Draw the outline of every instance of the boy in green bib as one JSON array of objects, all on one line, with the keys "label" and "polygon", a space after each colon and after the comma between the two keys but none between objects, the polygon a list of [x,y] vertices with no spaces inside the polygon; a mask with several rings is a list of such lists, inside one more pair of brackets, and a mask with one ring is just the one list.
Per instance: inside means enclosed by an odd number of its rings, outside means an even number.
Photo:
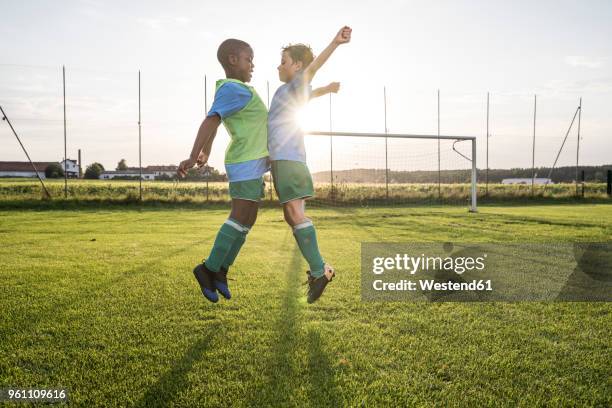
[{"label": "boy in green bib", "polygon": [[321,296],[326,286],[335,275],[333,268],[324,262],[318,247],[316,233],[313,222],[305,216],[305,199],[314,196],[312,177],[306,164],[306,158],[303,133],[296,121],[297,113],[311,98],[338,91],[340,85],[335,82],[321,88],[311,90],[310,83],[317,71],[327,60],[338,46],[349,42],[351,37],[351,28],[344,26],[336,35],[328,47],[315,59],[309,47],[301,44],[285,47],[282,52],[281,63],[278,68],[280,80],[285,83],[276,92],[271,103],[268,120],[268,146],[272,163],[272,174],[275,188],[283,207],[285,220],[291,226],[300,251],[310,266],[308,273],[308,302],[312,303]]},{"label": "boy in green bib", "polygon": [[231,213],[218,232],[209,257],[195,268],[193,272],[205,297],[212,302],[218,302],[217,291],[228,300],[232,297],[227,283],[227,273],[245,241],[248,233],[256,221],[259,203],[264,194],[263,174],[268,170],[267,127],[267,109],[254,89],[247,84],[251,79],[254,66],[253,61],[253,51],[247,42],[234,39],[227,39],[219,46],[217,57],[226,74],[226,79],[217,81],[214,102],[198,132],[190,157],[181,163],[178,170],[179,176],[184,177],[187,171],[195,165],[202,166],[207,162],[218,127],[223,123],[231,139],[230,143],[225,153],[225,166],[229,184],[229,191],[231,198]]}]

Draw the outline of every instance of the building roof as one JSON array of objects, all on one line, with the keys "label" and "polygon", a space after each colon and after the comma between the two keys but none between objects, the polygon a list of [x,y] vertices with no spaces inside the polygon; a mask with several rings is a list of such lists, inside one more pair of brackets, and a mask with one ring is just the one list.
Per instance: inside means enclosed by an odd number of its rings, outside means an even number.
[{"label": "building roof", "polygon": [[[6,162],[0,162],[0,171],[16,171],[14,172],[34,171],[30,162],[21,162],[10,161]],[[49,165],[54,164],[60,164],[57,162],[33,162],[39,172],[44,172]]]}]

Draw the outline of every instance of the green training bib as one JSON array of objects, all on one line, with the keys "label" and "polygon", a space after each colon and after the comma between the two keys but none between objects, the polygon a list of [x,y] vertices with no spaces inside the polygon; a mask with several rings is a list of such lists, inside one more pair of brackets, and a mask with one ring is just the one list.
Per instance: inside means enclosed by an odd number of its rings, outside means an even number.
[{"label": "green training bib", "polygon": [[262,158],[269,155],[267,145],[267,119],[268,113],[266,107],[258,95],[254,88],[236,79],[223,79],[216,82],[216,91],[224,84],[228,82],[233,82],[241,85],[245,87],[251,92],[252,96],[250,100],[244,108],[237,112],[222,119],[222,121],[231,139],[225,153],[225,164],[238,163]]}]

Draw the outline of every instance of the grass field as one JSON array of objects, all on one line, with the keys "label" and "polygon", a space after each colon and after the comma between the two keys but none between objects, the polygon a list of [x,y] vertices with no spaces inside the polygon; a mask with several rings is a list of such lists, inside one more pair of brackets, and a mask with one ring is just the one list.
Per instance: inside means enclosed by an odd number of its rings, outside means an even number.
[{"label": "grass field", "polygon": [[204,300],[190,270],[208,252],[219,225],[227,217],[227,209],[147,208],[0,211],[0,311],[0,387],[67,387],[74,406],[363,406],[578,406],[612,406],[612,305],[606,303],[365,303],[360,301],[360,241],[433,242],[443,241],[496,242],[603,241],[612,238],[612,204],[525,206],[481,206],[478,214],[470,214],[463,208],[444,207],[312,209],[323,254],[337,269],[338,275],[319,303],[307,305],[302,285],[306,267],[278,208],[264,208],[231,273],[234,299],[213,305]]}]

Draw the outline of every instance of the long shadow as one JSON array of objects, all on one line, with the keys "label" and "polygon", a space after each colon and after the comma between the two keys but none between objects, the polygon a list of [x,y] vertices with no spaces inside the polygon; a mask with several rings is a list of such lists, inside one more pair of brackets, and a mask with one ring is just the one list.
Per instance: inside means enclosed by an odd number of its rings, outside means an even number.
[{"label": "long shadow", "polygon": [[340,406],[339,390],[335,382],[335,372],[331,362],[324,350],[323,343],[318,332],[313,329],[309,330],[306,347],[308,355],[308,377],[303,378],[295,356],[299,341],[299,318],[301,306],[300,299],[303,295],[300,283],[303,279],[301,260],[302,256],[297,247],[294,247],[291,260],[286,270],[286,281],[285,288],[282,294],[282,302],[279,315],[274,325],[274,331],[278,336],[272,347],[272,356],[265,366],[263,374],[266,380],[259,388],[255,389],[246,405],[259,407],[268,405],[279,406],[299,406],[303,402],[290,398],[296,395],[295,389],[299,388],[301,383],[307,382],[308,398],[312,406]]},{"label": "long shadow", "polygon": [[282,302],[279,315],[274,324],[274,333],[278,336],[274,339],[271,352],[272,356],[263,368],[262,376],[267,380],[251,393],[251,398],[247,402],[247,406],[261,407],[270,405],[271,400],[275,406],[295,405],[290,398],[294,394],[293,390],[299,385],[295,383],[296,373],[293,356],[298,340],[298,316],[300,307],[299,300],[300,295],[301,263],[301,255],[297,247],[294,247],[291,260],[286,269],[286,281],[285,288],[282,294]]},{"label": "long shadow", "polygon": [[206,332],[207,334],[186,350],[182,358],[174,363],[174,365],[153,384],[149,387],[145,393],[134,405],[136,407],[147,407],[168,406],[175,398],[177,394],[189,384],[187,377],[195,363],[202,360],[202,356],[209,349],[213,335],[212,334],[218,331],[218,323],[213,323]]},{"label": "long shadow", "polygon": [[308,347],[309,359],[308,364],[309,368],[308,379],[310,382],[307,392],[310,405],[314,407],[324,407],[322,406],[336,407],[343,406],[342,402],[339,396],[340,390],[335,380],[335,371],[329,358],[325,352],[320,335],[316,330],[312,329],[308,331]]}]

